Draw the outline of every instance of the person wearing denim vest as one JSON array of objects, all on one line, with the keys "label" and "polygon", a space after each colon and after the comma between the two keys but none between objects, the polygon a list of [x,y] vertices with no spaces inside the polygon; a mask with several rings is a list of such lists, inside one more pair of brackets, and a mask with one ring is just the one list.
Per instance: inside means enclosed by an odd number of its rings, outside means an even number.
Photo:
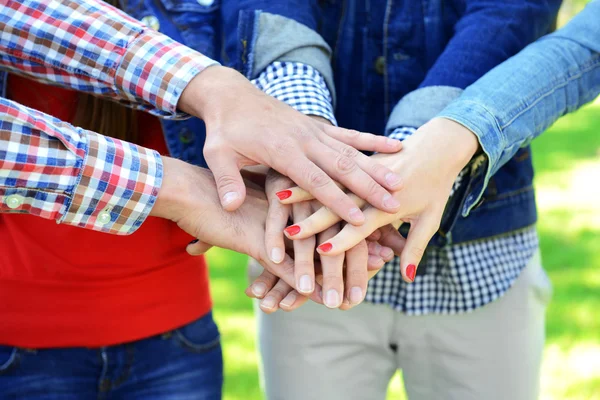
[{"label": "person wearing denim vest", "polygon": [[[545,306],[551,293],[548,279],[541,267],[535,226],[536,213],[530,148],[519,146],[491,178],[487,173],[490,159],[478,155],[459,176],[438,231],[430,242],[414,283],[402,282],[397,261],[390,263],[370,284],[365,303],[345,313],[332,313],[311,303],[292,314],[259,315],[260,341],[267,398],[327,397],[332,398],[383,398],[389,380],[397,368],[402,369],[410,398],[504,398],[527,399],[536,398],[543,341]],[[271,8],[267,2],[255,1],[255,9],[244,10],[239,21],[241,69],[251,79],[275,59],[306,63],[320,71],[337,99],[336,116],[340,126],[405,138],[441,111],[482,75],[551,29],[560,1],[504,2],[469,1],[361,2],[357,1],[281,2]],[[508,349],[521,354],[517,360]]]}]

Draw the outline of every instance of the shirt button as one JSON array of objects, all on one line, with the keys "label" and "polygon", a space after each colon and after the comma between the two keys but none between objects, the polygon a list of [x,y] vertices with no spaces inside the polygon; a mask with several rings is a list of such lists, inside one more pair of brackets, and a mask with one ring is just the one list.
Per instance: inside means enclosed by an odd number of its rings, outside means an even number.
[{"label": "shirt button", "polygon": [[203,6],[211,6],[214,2],[214,0],[197,0],[198,4],[199,4]]},{"label": "shirt button", "polygon": [[24,197],[20,195],[16,194],[14,194],[6,197],[5,202],[9,209],[16,209],[20,207],[23,203],[24,201]]},{"label": "shirt button", "polygon": [[110,212],[106,211],[103,211],[99,213],[97,219],[98,223],[102,225],[105,225],[111,221],[111,217]]},{"label": "shirt button", "polygon": [[160,27],[160,23],[157,17],[153,16],[154,15],[150,15],[142,18],[141,22],[152,29],[156,31],[159,31]]},{"label": "shirt button", "polygon": [[376,72],[381,75],[383,75],[385,72],[386,62],[385,57],[381,56],[376,59],[374,67]]}]

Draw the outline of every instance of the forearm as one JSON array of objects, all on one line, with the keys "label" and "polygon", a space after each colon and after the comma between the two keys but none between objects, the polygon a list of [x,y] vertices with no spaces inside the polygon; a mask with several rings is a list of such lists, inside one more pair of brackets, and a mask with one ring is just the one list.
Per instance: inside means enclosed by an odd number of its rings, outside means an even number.
[{"label": "forearm", "polygon": [[592,3],[566,27],[536,42],[508,61],[499,66],[466,90],[461,97],[444,110],[439,116],[453,120],[465,126],[474,132],[489,159],[488,178],[510,159],[518,150],[539,135],[561,116],[575,110],[600,94],[600,27],[595,19],[600,12],[600,1]]},{"label": "forearm", "polygon": [[162,161],[157,152],[78,128],[45,114],[0,97],[0,212],[13,213],[27,213],[71,225],[116,234],[130,234],[139,227],[151,210],[162,182]]},{"label": "forearm", "polygon": [[121,11],[98,0],[79,0],[64,2],[45,0],[33,0],[15,1],[11,0],[0,3],[0,29],[3,33],[3,39],[0,43],[0,67],[39,80],[111,98],[165,117],[181,117],[186,116],[177,111],[177,103],[185,87],[196,75],[215,62],[159,33],[151,30]]}]

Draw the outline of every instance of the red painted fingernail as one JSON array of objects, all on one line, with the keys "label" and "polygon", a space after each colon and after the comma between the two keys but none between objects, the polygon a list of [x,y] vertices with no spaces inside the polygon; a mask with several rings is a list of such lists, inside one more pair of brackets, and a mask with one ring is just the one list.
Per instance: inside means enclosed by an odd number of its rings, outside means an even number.
[{"label": "red painted fingernail", "polygon": [[409,264],[406,269],[406,273],[407,277],[412,281],[410,282],[414,281],[416,273],[416,266],[413,264]]},{"label": "red painted fingernail", "polygon": [[333,247],[331,243],[324,243],[319,246],[318,245],[318,249],[325,253],[331,251],[332,247]]},{"label": "red painted fingernail", "polygon": [[284,191],[277,192],[276,195],[280,200],[284,200],[290,198],[292,195],[292,191],[290,190],[282,190]]},{"label": "red painted fingernail", "polygon": [[285,231],[289,236],[293,236],[297,234],[301,231],[301,228],[297,225],[293,225],[286,228],[285,227]]}]

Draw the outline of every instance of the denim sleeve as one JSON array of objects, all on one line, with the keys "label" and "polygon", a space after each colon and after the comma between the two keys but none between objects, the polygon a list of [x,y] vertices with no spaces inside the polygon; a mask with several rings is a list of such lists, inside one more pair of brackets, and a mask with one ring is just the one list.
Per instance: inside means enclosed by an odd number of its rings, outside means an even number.
[{"label": "denim sleeve", "polygon": [[527,45],[548,32],[555,18],[562,0],[465,0],[462,16],[455,26],[453,36],[426,76],[420,87],[439,86],[449,86],[463,89],[474,82],[494,67],[520,51]]},{"label": "denim sleeve", "polygon": [[490,177],[500,169],[522,147],[526,146],[561,116],[574,111],[600,94],[600,25],[597,20],[600,13],[600,0],[594,0],[564,28],[535,42],[516,56],[497,67],[463,92],[464,93],[437,116],[453,120],[465,126],[476,134],[483,150],[488,158],[487,167],[480,170],[485,176],[481,184],[473,188],[472,194],[468,199],[462,214],[466,216],[481,197]]},{"label": "denim sleeve", "polygon": [[272,62],[296,62],[306,64],[314,68],[322,75],[335,103],[335,94],[330,60],[332,51],[323,38],[317,33],[319,5],[317,0],[293,0],[283,1],[261,0],[223,0],[223,25],[225,41],[225,51],[228,63],[243,72],[248,79],[256,79]]}]

